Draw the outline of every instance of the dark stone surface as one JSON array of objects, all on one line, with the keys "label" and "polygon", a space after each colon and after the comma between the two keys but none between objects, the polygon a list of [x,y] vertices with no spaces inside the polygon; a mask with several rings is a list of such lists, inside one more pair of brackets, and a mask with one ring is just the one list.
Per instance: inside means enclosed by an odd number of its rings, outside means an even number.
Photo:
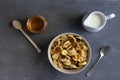
[{"label": "dark stone surface", "polygon": [[[120,74],[120,21],[120,1],[118,0],[0,0],[0,80],[119,80]],[[72,75],[69,75],[61,73],[55,70],[51,65],[48,60],[47,55],[47,49],[50,42],[54,37],[63,32],[74,32],[83,35],[89,42],[91,46],[92,50],[92,59],[90,64],[85,70],[80,73]],[[45,17],[48,21],[49,23],[49,27],[47,31],[41,34],[35,35],[37,34],[32,34],[28,33],[29,35],[43,50],[41,54],[38,54],[36,51],[26,39],[20,32],[12,28],[11,23],[12,20],[17,19],[21,21],[24,27],[25,27],[26,19],[33,15],[41,15]],[[98,10],[102,12],[106,15],[107,15],[113,12],[116,14],[116,18],[113,19],[108,21],[108,22],[103,30],[97,33],[90,33],[86,31],[82,28],[81,21],[82,17],[84,14],[96,10]],[[85,77],[85,75],[88,70],[97,60],[99,56],[98,49],[105,45],[110,45],[111,47],[110,55],[109,55],[101,60],[101,61],[97,66],[93,74],[89,77]]]}]

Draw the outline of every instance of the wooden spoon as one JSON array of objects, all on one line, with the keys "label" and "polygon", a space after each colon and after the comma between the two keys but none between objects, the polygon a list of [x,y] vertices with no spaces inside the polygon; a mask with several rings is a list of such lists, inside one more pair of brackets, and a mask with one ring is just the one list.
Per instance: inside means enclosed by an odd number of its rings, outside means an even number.
[{"label": "wooden spoon", "polygon": [[17,20],[13,20],[12,23],[13,27],[16,29],[21,31],[22,33],[28,40],[36,49],[38,52],[39,54],[41,51],[41,50],[34,42],[27,34],[23,31],[21,23]]}]

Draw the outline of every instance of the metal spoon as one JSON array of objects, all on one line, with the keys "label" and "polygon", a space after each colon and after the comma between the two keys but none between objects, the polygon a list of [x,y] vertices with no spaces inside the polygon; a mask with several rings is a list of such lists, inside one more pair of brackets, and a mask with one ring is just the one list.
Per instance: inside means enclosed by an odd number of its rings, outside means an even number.
[{"label": "metal spoon", "polygon": [[23,31],[21,23],[17,20],[13,20],[12,23],[13,27],[18,30],[20,30],[23,34],[28,40],[36,49],[38,52],[39,54],[41,51],[41,50],[34,42],[27,34]]},{"label": "metal spoon", "polygon": [[98,60],[94,65],[91,69],[90,67],[90,69],[87,73],[87,76],[91,76],[92,73],[96,65],[101,59],[103,56],[107,56],[108,55],[110,50],[110,46],[107,46],[103,47],[100,51],[100,56]]}]

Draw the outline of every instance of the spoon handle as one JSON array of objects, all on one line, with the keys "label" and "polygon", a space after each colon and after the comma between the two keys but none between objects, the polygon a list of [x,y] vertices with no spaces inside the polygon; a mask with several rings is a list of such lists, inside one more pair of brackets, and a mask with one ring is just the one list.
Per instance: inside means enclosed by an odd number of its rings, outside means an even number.
[{"label": "spoon handle", "polygon": [[103,56],[100,56],[98,60],[93,66],[94,67],[91,67],[87,73],[87,77],[91,76],[92,73],[95,68],[95,67],[101,59]]},{"label": "spoon handle", "polygon": [[39,54],[41,51],[41,50],[34,42],[23,30],[22,27],[20,30],[23,34],[28,40],[36,49],[38,52]]}]

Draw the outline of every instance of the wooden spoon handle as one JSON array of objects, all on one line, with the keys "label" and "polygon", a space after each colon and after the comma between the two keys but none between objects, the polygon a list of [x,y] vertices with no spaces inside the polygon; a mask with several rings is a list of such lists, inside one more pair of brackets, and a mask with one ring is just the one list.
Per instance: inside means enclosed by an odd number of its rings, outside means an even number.
[{"label": "wooden spoon handle", "polygon": [[23,34],[28,40],[36,49],[38,52],[39,54],[41,51],[41,50],[30,37],[24,32],[22,28],[20,30]]}]

